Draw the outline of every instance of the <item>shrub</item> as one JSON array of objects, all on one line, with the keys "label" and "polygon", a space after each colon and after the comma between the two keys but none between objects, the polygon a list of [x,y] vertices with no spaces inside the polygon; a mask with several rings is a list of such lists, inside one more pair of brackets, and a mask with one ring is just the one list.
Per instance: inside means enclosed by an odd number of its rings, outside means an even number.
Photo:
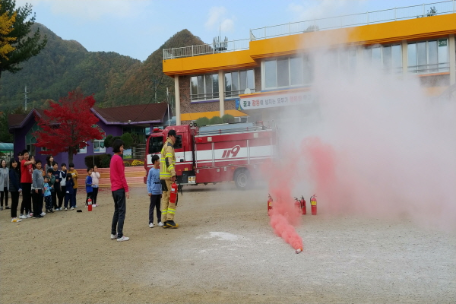
[{"label": "shrub", "polygon": [[211,125],[216,124],[222,124],[223,122],[222,118],[219,117],[219,116],[215,116],[210,119],[210,123]]},{"label": "shrub", "polygon": [[100,168],[109,168],[110,164],[111,156],[111,154],[102,154],[101,157],[101,164]]},{"label": "shrub", "polygon": [[222,119],[224,123],[234,123],[234,116],[233,116],[229,114],[224,114],[226,115],[223,115]]},{"label": "shrub", "polygon": [[139,160],[134,160],[131,162],[131,166],[144,166],[144,162]]},{"label": "shrub", "polygon": [[209,123],[209,119],[206,117],[201,117],[196,120],[196,122],[198,127],[207,126]]},{"label": "shrub", "polygon": [[87,168],[93,168],[94,164],[95,165],[100,168],[108,168],[110,164],[111,155],[109,154],[97,154],[99,155],[86,156],[84,160],[85,160],[85,164]]},{"label": "shrub", "polygon": [[124,166],[127,166],[125,167],[130,166],[131,166],[129,161],[124,161]]},{"label": "shrub", "polygon": [[134,141],[132,135],[129,133],[125,133],[119,138],[123,141],[124,145],[124,149],[130,149],[132,146]]}]

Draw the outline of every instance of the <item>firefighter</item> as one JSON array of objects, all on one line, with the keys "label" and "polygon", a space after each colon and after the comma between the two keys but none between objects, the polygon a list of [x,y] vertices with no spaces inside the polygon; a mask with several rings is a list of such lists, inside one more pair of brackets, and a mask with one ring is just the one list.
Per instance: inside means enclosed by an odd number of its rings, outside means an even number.
[{"label": "firefighter", "polygon": [[163,188],[163,196],[161,202],[161,221],[164,223],[163,228],[177,228],[178,226],[174,221],[174,217],[176,209],[176,203],[170,203],[170,195],[171,185],[175,182],[176,178],[175,165],[175,156],[174,145],[176,142],[176,131],[171,129],[168,133],[168,137],[161,151],[160,170],[160,178]]}]

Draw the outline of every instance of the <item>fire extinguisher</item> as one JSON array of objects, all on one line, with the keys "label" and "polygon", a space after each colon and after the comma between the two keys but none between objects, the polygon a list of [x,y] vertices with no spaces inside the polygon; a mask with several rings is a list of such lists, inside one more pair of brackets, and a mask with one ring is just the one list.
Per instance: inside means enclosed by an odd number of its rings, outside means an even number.
[{"label": "fire extinguisher", "polygon": [[316,215],[317,213],[317,204],[316,195],[313,195],[310,199],[311,209],[311,213],[312,215]]},{"label": "fire extinguisher", "polygon": [[87,202],[88,206],[88,211],[92,211],[92,199],[89,197]]},{"label": "fire extinguisher", "polygon": [[169,202],[172,204],[175,204],[177,199],[178,185],[174,181],[173,184],[171,186]]},{"label": "fire extinguisher", "polygon": [[299,199],[297,198],[295,198],[295,207],[299,209],[301,209],[301,203]]},{"label": "fire extinguisher", "polygon": [[302,211],[302,215],[306,215],[306,202],[303,196],[301,198],[301,205]]},{"label": "fire extinguisher", "polygon": [[273,199],[272,198],[270,194],[268,194],[267,210],[269,216],[270,214],[270,210],[272,210]]}]

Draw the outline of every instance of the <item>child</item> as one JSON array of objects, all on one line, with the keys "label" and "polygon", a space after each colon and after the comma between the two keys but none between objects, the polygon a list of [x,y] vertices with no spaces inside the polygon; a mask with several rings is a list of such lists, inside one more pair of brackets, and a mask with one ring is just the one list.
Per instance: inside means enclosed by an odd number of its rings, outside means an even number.
[{"label": "child", "polygon": [[23,221],[17,217],[17,210],[19,199],[19,193],[21,192],[20,177],[18,167],[18,162],[13,158],[12,157],[10,161],[9,180],[9,189],[11,196],[11,218],[12,218],[11,222],[15,223],[19,222]]},{"label": "child", "polygon": [[52,164],[53,168],[53,173],[55,180],[55,182],[53,186],[54,191],[52,194],[53,201],[54,205],[56,211],[61,211],[62,209],[63,197],[62,198],[61,188],[60,181],[61,183],[60,172],[58,169],[58,163],[54,161]]},{"label": "child", "polygon": [[92,175],[92,183],[93,191],[92,198],[94,207],[97,207],[97,199],[99,183],[100,174],[96,165],[94,165],[93,171],[91,177]]},{"label": "child", "polygon": [[[55,177],[53,174],[53,169],[51,168],[49,168],[47,172],[47,176],[49,179],[49,184],[51,195],[51,197],[53,208],[55,208],[55,211],[59,211],[58,210],[56,206],[56,203],[54,199],[54,195],[55,191],[54,192]],[[53,212],[51,207],[51,212]]]},{"label": "child", "polygon": [[35,168],[32,175],[32,198],[33,204],[34,218],[39,218],[43,217],[46,213],[42,212],[43,202],[43,192],[44,182],[42,174],[42,169],[41,171],[42,164],[40,160],[37,160],[35,164]]},{"label": "child", "polygon": [[152,228],[154,227],[153,212],[156,207],[156,211],[158,226],[163,226],[163,223],[160,221],[161,217],[160,203],[162,195],[162,186],[160,180],[160,168],[159,170],[160,163],[158,155],[153,155],[152,158],[153,168],[150,169],[147,178],[147,183],[148,195],[150,196],[149,219],[149,227]]},{"label": "child", "polygon": [[[50,184],[50,180],[49,176],[46,176],[44,179],[44,199],[46,207],[46,211],[49,213],[53,213],[54,211],[52,210],[53,206],[52,201],[50,188],[51,188]],[[51,169],[50,169],[51,171],[53,170]]]},{"label": "child", "polygon": [[78,181],[78,174],[74,167],[74,164],[70,162],[69,167],[68,174],[70,174],[72,175],[73,185],[74,183],[73,187],[72,206],[75,208],[77,208],[76,199],[77,195]]},{"label": "child", "polygon": [[[61,208],[63,201],[66,196],[66,181],[67,171],[66,164],[64,163],[61,164],[60,177],[59,175],[60,181],[60,186],[61,190],[59,198],[59,202],[60,208]],[[65,207],[65,211],[69,210],[68,209],[66,204]]]},{"label": "child", "polygon": [[75,209],[75,205],[73,205],[73,201],[72,198],[74,194],[74,190],[73,188],[74,184],[71,173],[66,176],[66,181],[65,200],[65,210],[67,210],[68,204],[69,201],[69,206],[71,210],[74,210]]},{"label": "child", "polygon": [[[92,176],[91,178],[92,172],[92,168],[87,168],[87,175],[85,183],[86,185],[87,198],[86,199],[86,207],[88,206],[88,202],[89,198],[92,200],[93,189],[92,184]],[[96,207],[95,205],[94,207]]]}]

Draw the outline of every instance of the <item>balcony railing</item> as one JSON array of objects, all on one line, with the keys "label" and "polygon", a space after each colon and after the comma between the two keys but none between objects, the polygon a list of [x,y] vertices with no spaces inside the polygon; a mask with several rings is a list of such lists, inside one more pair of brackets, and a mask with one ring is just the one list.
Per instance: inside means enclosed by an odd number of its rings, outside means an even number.
[{"label": "balcony railing", "polygon": [[212,44],[195,45],[177,48],[163,49],[163,60],[170,59],[180,58],[185,57],[191,57],[195,56],[211,54],[236,51],[245,50],[249,48],[249,39],[240,39],[231,41],[223,42],[216,46]]},{"label": "balcony railing", "polygon": [[400,7],[357,14],[353,14],[305,21],[268,26],[250,30],[250,40],[257,40],[290,35],[316,31],[352,27],[387,22],[425,17],[447,14],[456,13],[456,0],[451,0],[404,7]]}]

